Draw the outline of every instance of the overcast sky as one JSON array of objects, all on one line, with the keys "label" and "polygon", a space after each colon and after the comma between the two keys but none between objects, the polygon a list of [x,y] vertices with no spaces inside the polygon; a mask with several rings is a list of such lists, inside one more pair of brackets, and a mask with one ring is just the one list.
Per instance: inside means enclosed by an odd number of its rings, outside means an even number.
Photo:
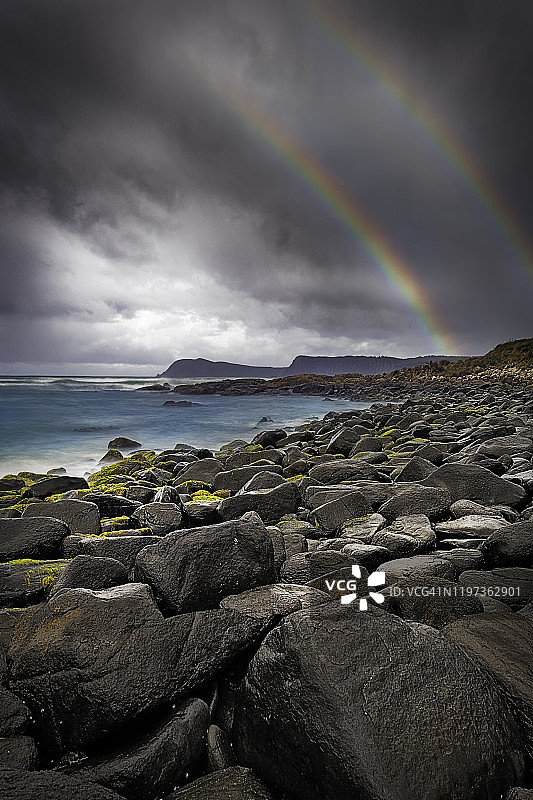
[{"label": "overcast sky", "polygon": [[[533,84],[533,3],[491,0],[326,0],[330,22],[312,0],[2,0],[0,7],[0,372],[153,374],[177,358],[198,357],[255,364],[287,365],[295,355],[387,354],[405,356],[440,352],[447,345],[464,354],[485,352],[499,341],[533,335],[533,265],[525,249],[528,231],[533,234],[532,106]],[[304,166],[310,164],[363,213],[393,259],[383,266],[350,217],[342,216]],[[495,194],[487,203],[445,146],[452,136]],[[394,270],[399,262],[430,317],[429,323]],[[392,92],[386,76],[404,86],[403,100]],[[291,142],[291,159],[280,142]]]}]

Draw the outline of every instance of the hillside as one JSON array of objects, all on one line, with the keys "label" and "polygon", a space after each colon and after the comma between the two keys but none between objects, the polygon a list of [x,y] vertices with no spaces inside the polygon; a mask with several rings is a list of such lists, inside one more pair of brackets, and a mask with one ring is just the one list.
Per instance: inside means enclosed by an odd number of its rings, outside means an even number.
[{"label": "hillside", "polygon": [[471,375],[475,375],[488,370],[507,370],[511,369],[524,370],[533,370],[533,338],[528,338],[501,343],[484,355],[457,360],[445,359],[440,361],[417,366],[407,369],[396,370],[392,375],[405,378],[414,377],[430,377],[434,376],[451,377],[457,377]]},{"label": "hillside", "polygon": [[325,375],[331,376],[345,374],[377,375],[445,359],[449,362],[460,358],[456,356],[430,355],[408,358],[399,358],[388,356],[342,356],[334,357],[297,355],[288,367],[249,366],[230,362],[211,361],[203,358],[191,359],[179,359],[174,362],[163,372],[156,377],[179,378],[198,378],[217,377],[224,378],[253,377],[274,378],[306,374]]}]

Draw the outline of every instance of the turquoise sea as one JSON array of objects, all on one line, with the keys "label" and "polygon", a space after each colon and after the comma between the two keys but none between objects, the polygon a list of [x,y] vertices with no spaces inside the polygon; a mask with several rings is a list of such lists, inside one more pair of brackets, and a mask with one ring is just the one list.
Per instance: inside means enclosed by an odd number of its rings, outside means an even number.
[{"label": "turquoise sea", "polygon": [[[178,442],[215,449],[235,438],[252,439],[258,432],[269,427],[283,427],[288,430],[307,421],[319,419],[331,411],[366,407],[371,404],[346,401],[324,402],[323,398],[296,395],[235,397],[221,396],[185,396],[133,390],[155,382],[155,378],[85,377],[0,377],[0,475],[26,470],[45,472],[52,468],[65,467],[70,474],[79,475],[95,470],[111,439],[119,435],[128,436],[140,442],[144,448],[157,449],[172,448]],[[162,407],[166,399],[186,399],[201,404],[193,407]],[[262,417],[272,418],[271,424],[258,424]],[[182,380],[169,383],[188,382]]]}]

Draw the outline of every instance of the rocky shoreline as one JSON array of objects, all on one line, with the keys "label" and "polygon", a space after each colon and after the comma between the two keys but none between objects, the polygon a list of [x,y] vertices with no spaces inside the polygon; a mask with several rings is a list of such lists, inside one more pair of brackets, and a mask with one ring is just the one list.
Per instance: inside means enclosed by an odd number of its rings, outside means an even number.
[{"label": "rocky shoreline", "polygon": [[500,371],[470,378],[420,379],[304,376],[278,381],[235,381],[175,387],[178,394],[288,392],[377,400],[369,409],[335,411],[292,432],[265,429],[250,442],[235,441],[215,452],[180,443],[157,454],[126,438],[113,441],[100,470],[84,478],[23,472],[0,480],[0,797],[10,800],[71,800],[384,800],[525,800],[533,797],[533,393],[529,376]]}]

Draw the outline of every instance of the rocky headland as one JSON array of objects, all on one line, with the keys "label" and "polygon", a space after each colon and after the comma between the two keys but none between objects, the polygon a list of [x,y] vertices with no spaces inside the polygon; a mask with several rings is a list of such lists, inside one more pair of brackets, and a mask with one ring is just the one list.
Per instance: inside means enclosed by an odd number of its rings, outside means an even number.
[{"label": "rocky headland", "polygon": [[479,380],[458,376],[419,378],[415,389],[364,409],[331,410],[323,419],[292,430],[264,430],[251,441],[234,441],[215,452],[181,443],[159,453],[124,438],[113,440],[104,466],[85,478],[24,472],[0,479],[0,771],[0,797],[10,800],[72,800],[395,800],[525,800],[533,795],[533,387],[527,375],[489,366]]}]

